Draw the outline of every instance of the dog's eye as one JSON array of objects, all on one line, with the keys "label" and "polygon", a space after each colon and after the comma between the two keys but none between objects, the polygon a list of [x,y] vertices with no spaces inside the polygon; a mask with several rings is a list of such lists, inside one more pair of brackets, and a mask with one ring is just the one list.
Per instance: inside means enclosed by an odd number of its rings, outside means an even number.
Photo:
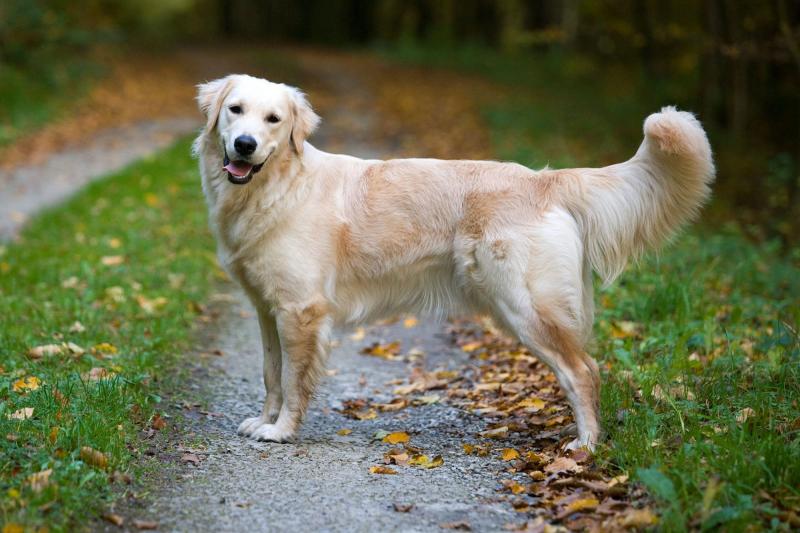
[{"label": "dog's eye", "polygon": [[280,117],[274,114],[270,114],[267,118],[267,121],[271,123],[277,123],[281,121]]},{"label": "dog's eye", "polygon": [[229,107],[229,111],[235,114],[240,114],[242,113],[242,109],[241,106],[237,105],[233,105]]}]

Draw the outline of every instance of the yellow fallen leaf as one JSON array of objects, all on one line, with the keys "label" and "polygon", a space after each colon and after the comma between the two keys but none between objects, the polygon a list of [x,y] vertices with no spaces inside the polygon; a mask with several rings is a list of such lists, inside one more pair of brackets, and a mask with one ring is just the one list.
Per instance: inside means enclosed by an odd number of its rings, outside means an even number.
[{"label": "yellow fallen leaf", "polygon": [[526,491],[525,487],[516,481],[512,480],[508,480],[502,483],[508,489],[514,494],[520,494]]},{"label": "yellow fallen leaf", "polygon": [[415,327],[418,323],[418,321],[416,317],[410,316],[412,317],[408,317],[404,320],[403,324],[405,328],[411,328]]},{"label": "yellow fallen leaf", "polygon": [[337,434],[340,436],[344,436],[348,435],[352,433],[352,430],[347,428],[344,428],[339,430],[338,429]]},{"label": "yellow fallen leaf", "polygon": [[117,353],[118,349],[112,344],[105,342],[95,345],[91,350],[93,354],[112,355]]},{"label": "yellow fallen leaf", "polygon": [[632,509],[625,514],[620,521],[621,528],[645,528],[656,524],[658,520],[657,516],[648,508],[643,508],[641,509]]},{"label": "yellow fallen leaf", "polygon": [[118,238],[109,238],[107,242],[110,247],[115,249],[120,247],[121,245],[121,240]]},{"label": "yellow fallen leaf", "polygon": [[144,198],[147,205],[151,207],[155,207],[159,205],[160,204],[160,200],[158,196],[152,193],[146,193]]},{"label": "yellow fallen leaf", "polygon": [[52,469],[48,469],[29,475],[27,481],[33,491],[37,493],[41,492],[45,488],[49,485],[49,478],[52,473]]},{"label": "yellow fallen leaf", "polygon": [[431,459],[426,455],[420,454],[411,457],[408,462],[409,465],[422,467],[423,468],[430,469],[439,467],[443,465],[443,459],[441,455],[438,455]]},{"label": "yellow fallen leaf", "polygon": [[540,410],[544,408],[546,404],[545,401],[537,397],[532,397],[521,400],[514,405],[513,409],[528,408],[532,408],[535,410]]},{"label": "yellow fallen leaf", "polygon": [[24,527],[20,524],[8,522],[3,526],[2,533],[24,533]]},{"label": "yellow fallen leaf", "polygon": [[558,516],[563,518],[577,512],[594,509],[599,505],[599,501],[595,498],[586,498],[584,499],[579,499],[572,502],[565,507]]},{"label": "yellow fallen leaf", "polygon": [[17,380],[13,385],[13,390],[16,392],[22,392],[33,391],[38,389],[40,385],[40,379],[35,376],[30,376]]},{"label": "yellow fallen leaf", "polygon": [[369,468],[369,472],[373,474],[386,474],[393,475],[397,474],[397,471],[389,467],[385,466],[376,465]]},{"label": "yellow fallen leaf", "polygon": [[104,453],[88,446],[83,446],[80,451],[80,458],[87,464],[101,468],[106,468],[108,465],[108,458]]},{"label": "yellow fallen leaf", "polygon": [[23,408],[18,410],[11,414],[7,415],[8,420],[9,419],[24,420],[28,419],[32,417],[34,412],[34,408],[30,407],[26,407],[28,408]]},{"label": "yellow fallen leaf", "polygon": [[512,448],[506,448],[501,451],[502,460],[506,461],[510,461],[515,459],[519,459],[520,455],[518,451]]},{"label": "yellow fallen leaf", "polygon": [[409,442],[410,438],[406,432],[392,432],[385,436],[382,440],[387,443],[392,444],[396,444]]},{"label": "yellow fallen leaf", "polygon": [[470,342],[472,343],[468,343],[461,346],[461,349],[465,352],[469,353],[474,351],[478,349],[482,346],[482,342]]},{"label": "yellow fallen leaf", "polygon": [[638,336],[639,324],[631,321],[618,321],[611,324],[611,331],[612,337],[619,339],[626,339]]}]

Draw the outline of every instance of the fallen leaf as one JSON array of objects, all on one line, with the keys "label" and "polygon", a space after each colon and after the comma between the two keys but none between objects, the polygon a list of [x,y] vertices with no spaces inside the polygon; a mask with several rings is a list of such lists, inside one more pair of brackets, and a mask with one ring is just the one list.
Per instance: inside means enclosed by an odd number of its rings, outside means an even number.
[{"label": "fallen leaf", "polygon": [[24,533],[25,530],[23,526],[19,524],[10,522],[3,525],[2,533]]},{"label": "fallen leaf", "polygon": [[465,521],[458,521],[456,522],[451,522],[439,524],[440,527],[444,529],[451,529],[458,530],[471,531],[471,527],[469,523]]},{"label": "fallen leaf", "polygon": [[34,376],[30,376],[17,380],[13,385],[13,391],[18,392],[25,392],[37,390],[40,386],[41,381],[38,377]]},{"label": "fallen leaf", "polygon": [[519,459],[520,455],[518,451],[512,448],[506,448],[501,451],[501,457],[503,461],[510,461],[515,459]]},{"label": "fallen leaf", "polygon": [[618,321],[611,324],[611,336],[617,339],[623,339],[632,338],[637,336],[640,328],[639,324],[631,321]]},{"label": "fallen leaf", "polygon": [[110,513],[105,513],[101,515],[103,519],[114,525],[118,527],[122,527],[124,523],[124,518],[120,515],[108,512]]},{"label": "fallen leaf", "polygon": [[387,403],[383,404],[379,403],[373,403],[372,406],[377,408],[383,412],[391,412],[400,410],[408,406],[408,401],[404,398],[396,398]]},{"label": "fallen leaf", "polygon": [[344,428],[337,431],[337,434],[341,436],[346,436],[352,433],[352,430],[347,428]]},{"label": "fallen leaf", "polygon": [[416,317],[410,316],[412,317],[407,317],[403,322],[404,327],[408,329],[411,328],[415,327],[418,323],[418,321]]},{"label": "fallen leaf", "polygon": [[122,264],[124,261],[124,256],[120,255],[115,255],[111,256],[105,256],[101,258],[101,263],[106,266],[116,266]]},{"label": "fallen leaf", "polygon": [[544,467],[544,471],[548,473],[557,474],[568,472],[578,472],[583,469],[572,459],[567,457],[558,457],[550,464]]},{"label": "fallen leaf", "polygon": [[40,359],[46,356],[50,356],[57,355],[61,354],[63,350],[63,346],[59,344],[48,344],[34,347],[28,350],[28,355],[33,359]]},{"label": "fallen leaf", "polygon": [[746,407],[738,412],[735,418],[738,424],[744,424],[749,418],[755,415],[755,410],[749,407]]},{"label": "fallen leaf", "polygon": [[508,435],[509,429],[507,426],[502,426],[500,427],[484,431],[478,434],[482,437],[486,438],[503,439]]},{"label": "fallen leaf", "polygon": [[159,524],[155,521],[149,520],[141,520],[135,519],[132,523],[134,527],[140,530],[154,530],[158,529]]},{"label": "fallen leaf", "polygon": [[364,328],[359,327],[352,333],[350,337],[352,340],[359,341],[364,339],[366,333]]},{"label": "fallen leaf", "polygon": [[391,444],[396,444],[409,442],[410,438],[408,434],[404,432],[393,432],[383,437],[382,441]]},{"label": "fallen leaf", "polygon": [[373,474],[384,474],[393,475],[397,474],[397,471],[391,468],[386,466],[377,465],[370,467],[369,471]]},{"label": "fallen leaf", "polygon": [[87,446],[83,446],[80,451],[80,457],[82,461],[89,465],[104,469],[108,466],[108,457],[102,452]]},{"label": "fallen leaf", "polygon": [[422,468],[429,469],[441,467],[443,464],[443,459],[441,455],[438,455],[431,459],[426,455],[422,454],[413,456],[409,459],[408,464],[414,466],[418,466]]},{"label": "fallen leaf", "polygon": [[400,341],[395,341],[388,344],[373,343],[372,345],[361,350],[361,354],[369,355],[386,359],[395,359],[400,351]]},{"label": "fallen leaf", "polygon": [[156,430],[161,430],[167,427],[167,423],[164,419],[160,414],[156,413],[153,417],[151,421],[151,427]]},{"label": "fallen leaf", "polygon": [[140,307],[144,312],[146,314],[150,315],[154,314],[163,307],[167,305],[168,301],[165,297],[158,297],[150,299],[140,294],[135,297],[136,300]]},{"label": "fallen leaf", "polygon": [[93,354],[108,355],[112,355],[117,354],[118,350],[117,347],[112,344],[106,342],[102,342],[92,347],[91,351]]},{"label": "fallen leaf", "polygon": [[595,498],[585,498],[576,500],[570,503],[555,517],[560,520],[574,513],[589,510],[594,510],[599,505],[599,501]]},{"label": "fallen leaf", "polygon": [[474,351],[482,347],[482,343],[478,342],[470,342],[472,343],[468,343],[461,346],[461,349],[465,352],[469,353]]},{"label": "fallen leaf", "polygon": [[393,508],[395,512],[406,513],[410,512],[413,508],[415,504],[409,504],[393,503]]},{"label": "fallen leaf", "polygon": [[23,408],[18,410],[11,414],[7,415],[7,418],[10,419],[24,420],[28,419],[32,417],[34,412],[34,408],[30,407],[26,407],[28,408]]},{"label": "fallen leaf", "polygon": [[199,455],[192,453],[184,453],[181,457],[181,461],[187,463],[191,463],[195,465],[199,465],[202,461]]},{"label": "fallen leaf", "polygon": [[644,508],[642,509],[632,509],[625,513],[619,522],[622,527],[627,528],[643,528],[655,525],[658,521],[658,517],[648,508]]},{"label": "fallen leaf", "polygon": [[34,492],[39,493],[50,484],[49,479],[52,473],[52,469],[48,469],[29,475],[27,481],[31,488]]}]

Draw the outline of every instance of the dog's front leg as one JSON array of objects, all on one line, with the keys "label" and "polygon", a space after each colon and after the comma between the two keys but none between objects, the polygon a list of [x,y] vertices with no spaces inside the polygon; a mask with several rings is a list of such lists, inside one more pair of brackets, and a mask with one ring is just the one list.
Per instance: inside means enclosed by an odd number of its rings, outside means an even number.
[{"label": "dog's front leg", "polygon": [[264,424],[254,430],[250,436],[255,439],[282,442],[291,439],[296,433],[319,381],[324,371],[331,327],[331,321],[323,303],[310,303],[305,305],[283,307],[277,314],[277,325],[282,353],[281,377],[283,401],[276,421],[272,424]]},{"label": "dog's front leg", "polygon": [[258,316],[261,333],[263,353],[263,377],[266,395],[262,412],[260,416],[245,419],[239,426],[238,431],[241,435],[250,436],[261,426],[274,424],[278,418],[283,401],[283,395],[281,383],[282,351],[275,318],[266,310],[258,308]]}]

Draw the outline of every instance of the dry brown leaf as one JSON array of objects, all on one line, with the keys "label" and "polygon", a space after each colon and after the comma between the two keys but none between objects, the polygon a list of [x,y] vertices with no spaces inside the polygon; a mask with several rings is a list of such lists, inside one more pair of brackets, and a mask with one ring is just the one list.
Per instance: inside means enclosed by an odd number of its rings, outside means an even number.
[{"label": "dry brown leaf", "polygon": [[508,426],[502,426],[500,427],[484,431],[479,434],[483,438],[503,439],[507,437],[509,430]]},{"label": "dry brown leaf", "polygon": [[197,454],[188,452],[190,453],[184,453],[181,457],[181,461],[186,463],[190,463],[195,465],[199,465],[202,461],[201,457]]},{"label": "dry brown leaf", "polygon": [[749,418],[755,415],[755,410],[749,407],[746,407],[738,412],[735,418],[738,424],[744,424]]},{"label": "dry brown leaf", "polygon": [[120,515],[113,513],[109,512],[101,515],[103,519],[112,524],[118,527],[122,527],[124,524],[124,518]]},{"label": "dry brown leaf", "polygon": [[400,341],[395,341],[387,344],[373,343],[372,345],[361,350],[361,354],[369,355],[386,359],[396,359],[400,351]]},{"label": "dry brown leaf", "polygon": [[579,472],[583,469],[572,459],[567,457],[558,457],[551,463],[544,468],[545,473],[558,474],[566,472]]},{"label": "dry brown leaf", "polygon": [[469,523],[465,521],[457,521],[455,522],[451,522],[439,524],[440,527],[444,529],[451,529],[456,530],[471,531],[471,527]]},{"label": "dry brown leaf", "polygon": [[16,411],[6,416],[9,419],[24,420],[28,419],[32,417],[34,412],[34,408],[30,407],[26,407],[28,408],[23,408]]},{"label": "dry brown leaf", "polygon": [[160,430],[164,429],[168,425],[166,421],[159,413],[155,413],[151,420],[151,427],[155,430]]},{"label": "dry brown leaf", "polygon": [[42,471],[32,474],[28,476],[27,481],[31,488],[34,492],[39,493],[44,489],[51,483],[49,479],[52,473],[52,469],[47,469]]},{"label": "dry brown leaf", "polygon": [[149,520],[145,520],[133,519],[132,523],[134,527],[140,530],[154,530],[158,529],[159,525],[157,521]]},{"label": "dry brown leaf", "polygon": [[415,504],[409,504],[393,503],[393,508],[395,512],[406,513],[410,512],[413,508]]}]

